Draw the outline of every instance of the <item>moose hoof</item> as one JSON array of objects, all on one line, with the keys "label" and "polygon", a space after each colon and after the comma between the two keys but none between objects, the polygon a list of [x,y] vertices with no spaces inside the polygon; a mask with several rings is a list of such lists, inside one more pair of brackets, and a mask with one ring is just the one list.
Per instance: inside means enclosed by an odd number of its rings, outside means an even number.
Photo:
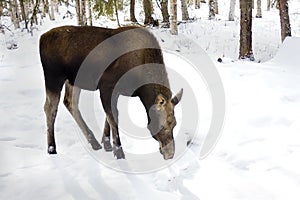
[{"label": "moose hoof", "polygon": [[113,150],[114,156],[118,159],[125,159],[125,155],[121,146],[117,147],[118,146],[114,146]]},{"label": "moose hoof", "polygon": [[97,150],[102,149],[102,147],[98,142],[97,140],[93,140],[95,141],[91,141],[91,145],[93,149],[93,150]]},{"label": "moose hoof", "polygon": [[105,151],[107,152],[111,152],[112,150],[112,146],[110,142],[111,141],[104,141],[103,143]]},{"label": "moose hoof", "polygon": [[48,149],[48,153],[51,154],[57,154],[56,149],[54,146],[49,146]]}]

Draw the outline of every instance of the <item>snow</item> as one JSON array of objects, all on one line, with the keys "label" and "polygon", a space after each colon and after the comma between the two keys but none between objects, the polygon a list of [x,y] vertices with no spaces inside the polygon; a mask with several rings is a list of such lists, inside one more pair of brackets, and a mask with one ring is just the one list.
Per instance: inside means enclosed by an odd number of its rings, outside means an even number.
[{"label": "snow", "polygon": [[[219,0],[220,13],[215,20],[207,20],[208,7],[204,3],[200,10],[191,10],[191,14],[199,17],[195,22],[179,25],[179,37],[171,36],[165,29],[152,30],[163,46],[165,59],[174,93],[183,87],[185,92],[180,106],[175,110],[178,123],[174,133],[177,137],[176,145],[183,146],[189,137],[193,135],[193,129],[183,123],[184,109],[186,104],[197,104],[199,125],[190,147],[179,157],[167,164],[157,152],[158,146],[146,130],[146,118],[143,108],[137,99],[121,98],[119,105],[128,104],[128,109],[120,110],[120,125],[123,148],[129,153],[140,152],[139,156],[121,160],[114,160],[112,153],[106,153],[102,150],[95,152],[91,150],[76,124],[61,102],[58,111],[55,129],[58,155],[47,155],[45,118],[43,108],[45,97],[43,74],[38,53],[38,40],[40,35],[51,28],[64,24],[75,24],[75,18],[63,20],[57,17],[57,21],[42,20],[43,24],[33,31],[33,36],[26,32],[17,31],[0,34],[0,118],[0,199],[112,199],[116,200],[147,199],[186,199],[190,200],[203,199],[207,200],[224,199],[250,199],[295,200],[300,198],[300,134],[300,75],[298,58],[300,45],[300,1],[290,0],[290,14],[293,37],[287,39],[281,45],[279,15],[277,10],[266,11],[266,1],[262,1],[263,19],[253,19],[253,48],[256,62],[237,61],[239,33],[239,22],[227,22],[229,1]],[[212,120],[213,106],[205,75],[196,73],[184,56],[198,56],[201,60],[201,64],[215,67],[221,77],[226,97],[226,118],[220,139],[211,153],[201,160],[199,153]],[[102,131],[104,116],[97,92],[83,92],[80,101],[84,117],[100,141]],[[126,118],[130,118],[141,135],[125,131]],[[154,170],[141,171],[154,162],[158,161],[163,164]],[[6,45],[12,38],[19,46],[14,50],[8,50]],[[116,26],[115,22],[99,20],[95,24],[106,26]],[[179,73],[190,87],[182,86],[183,82],[176,78]],[[197,94],[196,102],[191,103],[190,92]],[[154,161],[142,155],[150,152],[154,154]],[[3,18],[2,23],[10,23],[7,19]],[[65,8],[61,7],[61,14],[65,13]],[[222,63],[217,62],[217,58],[222,58]],[[84,109],[88,100],[89,109]],[[235,17],[238,17],[238,4]],[[120,172],[130,169],[129,173]]]}]

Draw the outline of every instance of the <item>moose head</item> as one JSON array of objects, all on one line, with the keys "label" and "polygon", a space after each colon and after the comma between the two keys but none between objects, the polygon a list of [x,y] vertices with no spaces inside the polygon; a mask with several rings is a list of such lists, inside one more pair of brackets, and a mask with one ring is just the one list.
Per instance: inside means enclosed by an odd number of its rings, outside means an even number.
[{"label": "moose head", "polygon": [[173,130],[176,125],[176,120],[174,114],[174,109],[181,99],[183,92],[182,88],[172,99],[168,99],[160,93],[156,98],[155,103],[150,109],[148,113],[149,117],[148,128],[151,133],[153,138],[159,142],[159,149],[165,160],[173,158],[175,151],[175,145],[173,135]]}]

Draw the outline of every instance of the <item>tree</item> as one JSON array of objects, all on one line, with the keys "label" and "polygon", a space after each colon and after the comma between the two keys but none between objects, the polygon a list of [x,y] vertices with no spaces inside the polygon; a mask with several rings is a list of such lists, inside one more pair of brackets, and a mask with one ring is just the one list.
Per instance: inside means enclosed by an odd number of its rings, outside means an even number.
[{"label": "tree", "polygon": [[91,0],[87,0],[88,12],[88,17],[89,25],[92,26],[93,25],[92,18],[92,13],[91,4]]},{"label": "tree", "polygon": [[262,14],[261,5],[261,0],[257,0],[257,11],[256,18],[262,18]]},{"label": "tree", "polygon": [[209,0],[209,19],[214,19],[215,17],[215,1],[213,0]]},{"label": "tree", "polygon": [[37,24],[38,24],[37,17],[39,6],[40,5],[40,1],[39,0],[35,0],[37,1],[35,2],[31,17],[30,18],[30,24],[32,27],[34,23]]},{"label": "tree", "polygon": [[200,9],[201,5],[201,0],[195,0],[195,9]]},{"label": "tree", "polygon": [[214,0],[214,5],[215,3],[214,8],[215,14],[219,14],[218,5],[218,0]]},{"label": "tree", "polygon": [[171,11],[170,20],[170,31],[172,35],[178,35],[177,20],[177,1],[175,0],[171,0],[170,11]]},{"label": "tree", "polygon": [[117,0],[114,0],[114,4],[115,12],[116,17],[118,26],[121,27],[119,19],[118,10]]},{"label": "tree", "polygon": [[267,11],[270,11],[271,4],[271,0],[267,0]]},{"label": "tree", "polygon": [[[3,13],[3,9],[4,5],[3,7],[4,2],[2,1],[0,1],[0,19]],[[0,22],[0,27],[1,25],[1,20]]]},{"label": "tree", "polygon": [[24,21],[25,25],[25,29],[28,29],[28,25],[26,13],[25,11],[24,0],[19,0],[21,9],[22,20]]},{"label": "tree", "polygon": [[150,0],[143,0],[143,7],[145,15],[144,24],[147,25],[151,24],[153,20],[152,17],[152,10],[153,12],[152,1]]},{"label": "tree", "polygon": [[187,8],[187,0],[181,0],[181,4],[182,16],[182,20],[188,20],[189,18],[189,16]]},{"label": "tree", "polygon": [[50,20],[55,20],[54,10],[55,8],[55,4],[54,0],[50,0],[50,13],[49,14]]},{"label": "tree", "polygon": [[50,13],[49,12],[49,1],[47,0],[42,0],[43,10],[43,14],[42,12],[43,17],[46,17],[46,14]]},{"label": "tree", "polygon": [[240,8],[241,12],[240,23],[240,45],[239,58],[242,59],[250,59],[252,62],[254,59],[254,57],[252,49],[252,1],[250,0],[240,0]]},{"label": "tree", "polygon": [[291,28],[289,18],[288,8],[288,4],[287,0],[279,0],[279,11],[280,15],[281,31],[281,38],[283,42],[284,40],[287,36],[291,36]]},{"label": "tree", "polygon": [[135,15],[135,0],[130,0],[130,21],[135,22],[137,22]]},{"label": "tree", "polygon": [[16,29],[20,28],[20,23],[18,9],[18,4],[17,0],[10,0],[10,7],[11,19],[14,25],[15,30]]},{"label": "tree", "polygon": [[81,8],[80,0],[75,0],[75,4],[77,17],[77,23],[80,27],[82,25],[82,21]]},{"label": "tree", "polygon": [[168,0],[160,0],[161,8],[161,9],[163,20],[162,22],[165,23],[169,23],[169,19],[168,6]]},{"label": "tree", "polygon": [[235,11],[236,1],[238,0],[231,0],[230,3],[229,19],[229,21],[234,21]]},{"label": "tree", "polygon": [[81,25],[83,26],[87,26],[87,22],[86,11],[86,0],[81,0],[81,14],[82,24]]}]

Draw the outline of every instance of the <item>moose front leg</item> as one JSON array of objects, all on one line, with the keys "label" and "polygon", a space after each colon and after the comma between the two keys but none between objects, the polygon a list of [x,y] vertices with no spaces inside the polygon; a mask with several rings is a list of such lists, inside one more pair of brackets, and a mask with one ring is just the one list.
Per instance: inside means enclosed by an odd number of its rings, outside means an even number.
[{"label": "moose front leg", "polygon": [[113,148],[112,148],[114,156],[116,156],[118,160],[119,159],[124,159],[125,157],[121,144],[118,128],[118,118],[117,101],[118,97],[116,96],[112,97],[111,92],[105,91],[102,89],[100,92],[101,99],[103,107],[106,113],[106,120],[104,130],[104,136],[103,134],[104,139],[108,139],[110,138],[105,136],[109,136],[109,127],[110,129],[112,134],[113,142]]}]

